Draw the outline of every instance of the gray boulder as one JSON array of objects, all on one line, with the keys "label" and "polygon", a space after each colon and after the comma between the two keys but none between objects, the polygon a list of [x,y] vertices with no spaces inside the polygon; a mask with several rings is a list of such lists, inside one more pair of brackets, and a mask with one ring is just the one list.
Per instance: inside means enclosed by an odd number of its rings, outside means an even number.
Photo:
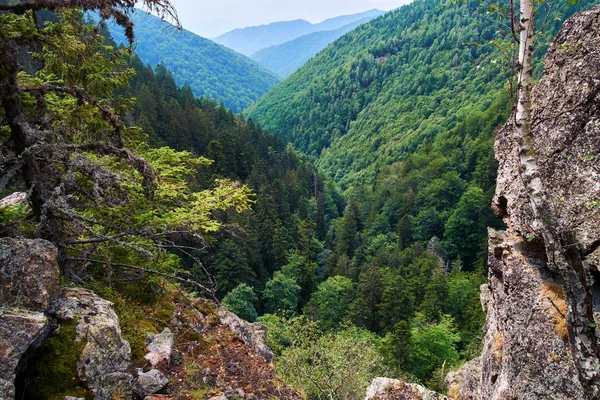
[{"label": "gray boulder", "polygon": [[43,311],[47,308],[51,297],[58,288],[59,278],[59,270],[57,260],[57,248],[49,242],[40,239],[34,240],[22,240],[3,237],[0,241],[0,303],[5,307],[9,306],[25,308],[36,311]]},{"label": "gray boulder", "polygon": [[481,356],[475,359],[470,361],[457,371],[449,373],[446,377],[445,380],[449,395],[453,398],[463,400],[480,400],[481,398],[482,361]]},{"label": "gray boulder", "polygon": [[[59,282],[59,271],[57,261],[57,249],[49,242],[42,240],[23,240],[7,238],[1,238],[0,244],[0,399],[9,399],[14,398],[14,383],[19,363],[29,349],[38,345],[47,337],[49,330],[49,321],[43,312],[47,307],[51,296],[56,292]],[[9,200],[0,202],[2,207],[10,204]]]},{"label": "gray boulder", "polygon": [[253,349],[256,354],[263,357],[267,362],[271,362],[274,355],[267,345],[267,340],[266,336],[267,328],[265,325],[258,323],[250,323],[243,320],[223,307],[219,307],[218,314],[222,323],[227,326],[241,338],[247,346]]},{"label": "gray boulder", "polygon": [[406,400],[449,400],[447,397],[435,392],[428,390],[422,386],[413,383],[409,383],[394,379],[378,377],[373,380],[371,384],[367,389],[365,400],[395,400],[399,399]]},{"label": "gray boulder", "polygon": [[84,341],[85,345],[77,363],[78,376],[94,394],[95,400],[111,400],[115,398],[130,398],[132,376],[127,371],[131,361],[131,352],[129,343],[122,338],[118,317],[115,313],[113,304],[90,291],[82,289],[66,288],[61,291],[49,307],[49,313],[60,322],[72,320],[78,321],[75,340]]},{"label": "gray boulder", "polygon": [[134,392],[139,396],[142,397],[157,393],[163,389],[169,383],[168,380],[163,373],[156,369],[153,369],[144,373],[142,369],[138,369],[134,380],[133,387]]},{"label": "gray boulder", "polygon": [[9,307],[0,307],[0,399],[14,399],[15,393],[15,388],[14,383],[16,376],[17,367],[22,357],[31,345],[43,339],[46,335],[46,329],[48,325],[48,318],[42,313],[28,310]]},{"label": "gray boulder", "polygon": [[154,367],[163,362],[170,363],[173,349],[174,339],[174,335],[169,328],[165,328],[161,334],[148,334],[146,340],[146,346],[149,351],[149,353],[143,357],[148,360],[151,364]]}]

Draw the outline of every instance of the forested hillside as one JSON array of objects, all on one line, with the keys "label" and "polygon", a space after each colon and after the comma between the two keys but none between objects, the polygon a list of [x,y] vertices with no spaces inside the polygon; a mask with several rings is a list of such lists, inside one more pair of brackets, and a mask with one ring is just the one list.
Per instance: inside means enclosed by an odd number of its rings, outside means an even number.
[{"label": "forested hillside", "polygon": [[350,31],[360,25],[369,21],[378,15],[373,15],[347,25],[335,30],[315,32],[307,35],[302,36],[282,44],[269,47],[260,50],[250,56],[253,59],[265,67],[282,77],[286,77],[302,66],[307,61],[328,45],[344,34]]},{"label": "forested hillside", "polygon": [[326,235],[327,226],[343,212],[344,202],[331,182],[324,181],[312,164],[277,137],[264,132],[250,120],[246,121],[212,100],[196,99],[188,86],[178,88],[170,72],[160,65],[154,70],[148,66],[144,66],[139,58],[133,57],[132,64],[137,74],[131,81],[131,88],[122,92],[137,99],[132,117],[149,137],[147,142],[156,147],[166,145],[178,150],[187,150],[198,156],[204,156],[214,161],[208,169],[195,177],[194,183],[200,187],[209,186],[215,179],[228,178],[248,184],[255,194],[252,210],[245,213],[240,217],[224,216],[228,228],[212,239],[209,247],[199,254],[218,283],[218,293],[221,297],[242,282],[252,285],[259,292],[271,276],[285,261],[288,252],[297,250]]},{"label": "forested hillside", "polygon": [[[166,22],[138,9],[131,17],[135,27],[136,42],[135,51],[144,62],[153,66],[161,63],[171,71],[175,80],[178,85],[189,85],[194,95],[207,97],[222,102],[237,113],[245,108],[275,85],[280,79],[274,74],[252,60],[224,47],[184,29],[179,31]],[[117,43],[125,43],[126,39],[121,29],[113,23],[109,25],[110,31]]]},{"label": "forested hillside", "polygon": [[[157,19],[133,14],[139,51],[175,57],[173,73],[167,62],[150,61],[117,47],[102,26],[86,24],[80,7],[97,12],[97,1],[33,2],[18,3],[2,0],[0,31],[0,195],[18,195],[0,208],[0,238],[9,242],[42,238],[55,250],[55,279],[72,291],[110,299],[111,334],[132,344],[123,345],[129,371],[117,371],[127,385],[144,370],[147,335],[170,327],[176,334],[172,363],[158,362],[168,383],[155,391],[179,397],[209,398],[220,392],[235,398],[242,387],[261,393],[253,373],[268,377],[270,394],[282,387],[293,399],[363,399],[366,386],[376,376],[403,377],[444,392],[443,375],[481,352],[483,316],[478,289],[486,279],[486,229],[504,227],[490,210],[497,168],[493,152],[494,132],[510,115],[512,100],[504,63],[487,40],[495,37],[495,27],[477,18],[477,3],[441,7],[436,0],[421,0],[361,26],[343,36],[247,110],[248,115],[234,112],[252,100],[251,87],[265,76],[257,66],[215,44],[192,49],[199,42],[187,33],[166,33],[164,42],[154,38],[164,24]],[[26,374],[17,380],[18,390],[43,398],[88,395],[93,388],[79,376],[84,340],[72,347],[81,322],[90,325],[98,315],[62,324],[28,362]],[[287,383],[279,385],[269,361],[241,349],[242,338],[225,329],[216,308],[222,304],[245,320],[266,323],[277,372]],[[549,38],[565,15],[590,6],[590,0],[569,7],[561,0],[549,18]],[[109,1],[100,15],[118,20],[121,30],[129,26],[127,14]],[[189,65],[226,71],[226,87],[209,72],[186,75]],[[146,6],[176,20],[169,2],[145,0]],[[205,86],[204,98],[195,95],[193,83],[176,77],[198,78]],[[33,337],[11,361],[17,374],[19,359],[37,338]],[[41,319],[52,317],[47,304],[37,310]],[[48,6],[45,26],[36,10]],[[218,103],[227,95],[234,109]],[[125,42],[132,39],[132,31],[125,29]],[[82,309],[87,303],[67,301]]]},{"label": "forested hillside", "polygon": [[316,24],[303,20],[299,20],[276,22],[270,24],[237,29],[223,34],[213,40],[236,51],[249,56],[264,48],[284,43],[314,32],[335,30],[344,26],[365,18],[376,16],[382,11],[374,9],[361,13],[331,18]]},{"label": "forested hillside", "polygon": [[[227,306],[244,318],[252,320],[265,313],[261,320],[270,326],[275,335],[271,345],[280,352],[281,362],[300,355],[312,334],[327,333],[333,341],[360,341],[379,358],[377,371],[409,372],[426,382],[445,359],[450,366],[477,353],[483,315],[479,306],[478,287],[483,281],[483,254],[486,226],[499,224],[486,207],[493,188],[494,168],[491,151],[492,129],[507,116],[510,103],[506,97],[499,99],[487,113],[473,114],[470,120],[410,157],[408,162],[386,170],[374,185],[356,186],[345,201],[336,188],[280,139],[265,133],[250,120],[246,121],[211,101],[194,99],[189,87],[178,89],[168,71],[159,66],[155,72],[134,57],[131,64],[138,72],[131,82],[131,89],[123,93],[138,98],[132,117],[148,133],[151,145],[170,145],[177,149],[190,149],[215,161],[206,174],[198,175],[194,181],[202,187],[218,176],[245,181],[256,193],[253,209],[238,216],[227,214],[221,216],[225,228],[212,237],[209,246],[197,254],[216,281],[218,294]],[[200,281],[205,277],[183,257],[185,263]],[[365,381],[358,380],[349,389],[362,391]],[[290,347],[289,337],[297,337],[304,344]],[[290,369],[286,378],[293,381],[298,371]],[[299,386],[311,391],[310,384],[300,380]],[[321,352],[329,358],[333,349],[322,348]],[[436,340],[444,343],[441,349],[432,349]]]},{"label": "forested hillside", "polygon": [[[371,182],[379,168],[402,159],[414,151],[422,141],[452,129],[467,118],[472,110],[485,111],[494,100],[507,79],[505,60],[487,41],[495,38],[497,26],[478,17],[479,3],[470,2],[456,6],[442,6],[438,0],[422,0],[406,6],[361,26],[342,37],[249,108],[246,113],[268,130],[276,132],[301,150],[319,158],[317,165],[345,188],[363,181]],[[566,16],[590,6],[595,1],[583,1],[571,6],[567,0],[557,2],[547,27],[548,37],[553,36]],[[541,12],[537,21],[541,24],[546,20]]]}]

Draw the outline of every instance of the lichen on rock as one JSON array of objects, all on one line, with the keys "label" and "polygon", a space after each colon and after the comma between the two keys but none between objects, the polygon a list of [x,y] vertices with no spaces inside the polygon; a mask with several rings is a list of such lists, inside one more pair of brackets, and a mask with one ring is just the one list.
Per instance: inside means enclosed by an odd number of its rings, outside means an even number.
[{"label": "lichen on rock", "polygon": [[47,317],[42,313],[18,308],[0,307],[0,399],[11,399],[15,398],[15,381],[18,364],[23,356],[32,344],[44,336],[48,323]]},{"label": "lichen on rock", "polygon": [[429,390],[420,385],[412,383],[408,383],[400,380],[387,378],[378,377],[373,380],[371,384],[367,389],[365,400],[450,400],[445,396]]},{"label": "lichen on rock", "polygon": [[532,206],[532,195],[524,183],[519,156],[519,142],[512,119],[496,135],[495,151],[499,166],[494,211],[505,218],[508,228],[507,232],[489,231],[488,282],[482,289],[482,304],[486,313],[484,348],[480,365],[477,360],[446,378],[462,399],[594,399],[600,397],[600,348],[597,329],[600,312],[600,284],[598,270],[598,251],[600,243],[600,171],[597,166],[600,155],[600,21],[600,5],[591,10],[577,14],[566,22],[545,57],[545,75],[535,86],[531,105],[534,152],[546,203],[542,209]]},{"label": "lichen on rock", "polygon": [[122,338],[119,322],[112,303],[101,298],[92,292],[84,289],[64,288],[49,306],[49,314],[62,324],[69,321],[76,321],[76,325],[74,341],[85,343],[76,364],[79,379],[94,393],[95,400],[111,400],[115,398],[127,398],[131,396],[131,385],[132,377],[128,370],[131,360],[131,350],[128,342]]},{"label": "lichen on rock", "polygon": [[24,240],[8,238],[0,238],[0,303],[5,307],[19,307],[42,312],[47,308],[50,298],[58,288],[59,276],[59,270],[57,260],[57,250],[55,246],[44,240]]}]

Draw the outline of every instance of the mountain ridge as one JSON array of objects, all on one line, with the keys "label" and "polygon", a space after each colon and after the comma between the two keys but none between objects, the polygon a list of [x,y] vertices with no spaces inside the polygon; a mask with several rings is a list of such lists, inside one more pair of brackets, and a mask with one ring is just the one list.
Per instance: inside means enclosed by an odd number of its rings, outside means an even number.
[{"label": "mountain ridge", "polygon": [[303,65],[307,61],[316,55],[329,44],[333,42],[344,34],[369,21],[383,14],[383,12],[377,15],[366,17],[334,30],[320,31],[301,36],[293,40],[281,44],[268,47],[260,50],[250,56],[254,60],[275,73],[284,78],[288,76]]},{"label": "mountain ridge", "polygon": [[[240,112],[281,80],[272,72],[266,69],[256,62],[232,50],[184,29],[179,32],[173,26],[157,17],[137,9],[131,16],[135,25],[136,41],[135,51],[145,64],[149,64],[153,67],[162,63],[171,71],[176,82],[180,86],[188,84],[196,97],[207,97],[222,102],[236,112]],[[127,43],[123,30],[111,22],[107,26],[116,43]]]},{"label": "mountain ridge", "polygon": [[295,39],[301,36],[315,32],[322,31],[334,30],[358,20],[374,14],[381,13],[381,10],[373,9],[360,13],[340,16],[327,19],[319,23],[314,24],[302,19],[298,19],[290,21],[279,21],[267,24],[235,29],[212,39],[215,42],[230,48],[242,54],[249,56],[264,48],[284,43]]}]

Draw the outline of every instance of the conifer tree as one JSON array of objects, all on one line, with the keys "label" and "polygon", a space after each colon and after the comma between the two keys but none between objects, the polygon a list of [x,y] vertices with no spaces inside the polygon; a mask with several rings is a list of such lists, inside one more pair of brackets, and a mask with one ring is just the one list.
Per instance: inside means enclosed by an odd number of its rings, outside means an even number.
[{"label": "conifer tree", "polygon": [[[127,84],[134,71],[126,64],[127,49],[114,49],[97,29],[84,23],[82,11],[98,11],[102,21],[112,18],[123,27],[130,42],[134,40],[133,27],[128,15],[136,4],[134,0],[32,0],[0,4],[0,113],[1,154],[5,155],[0,164],[0,189],[25,187],[35,227],[30,235],[50,240],[58,247],[61,266],[67,278],[81,282],[95,274],[113,275],[115,269],[148,272],[175,278],[194,285],[211,294],[213,282],[207,277],[208,286],[175,276],[178,270],[178,260],[168,249],[190,250],[178,246],[174,238],[188,237],[201,243],[206,235],[219,229],[220,223],[213,218],[214,211],[233,208],[240,212],[248,208],[248,188],[232,182],[219,180],[212,189],[196,193],[189,188],[186,178],[209,166],[210,160],[192,157],[188,151],[179,153],[167,148],[149,149],[144,142],[145,137],[138,127],[124,126],[119,115],[130,106],[130,102],[114,95],[115,90]],[[140,3],[149,10],[178,23],[175,11],[167,0],[145,0]],[[40,59],[40,68],[34,76],[19,69],[18,53],[25,48]],[[55,13],[56,19],[42,26],[36,14],[43,10]]]}]

